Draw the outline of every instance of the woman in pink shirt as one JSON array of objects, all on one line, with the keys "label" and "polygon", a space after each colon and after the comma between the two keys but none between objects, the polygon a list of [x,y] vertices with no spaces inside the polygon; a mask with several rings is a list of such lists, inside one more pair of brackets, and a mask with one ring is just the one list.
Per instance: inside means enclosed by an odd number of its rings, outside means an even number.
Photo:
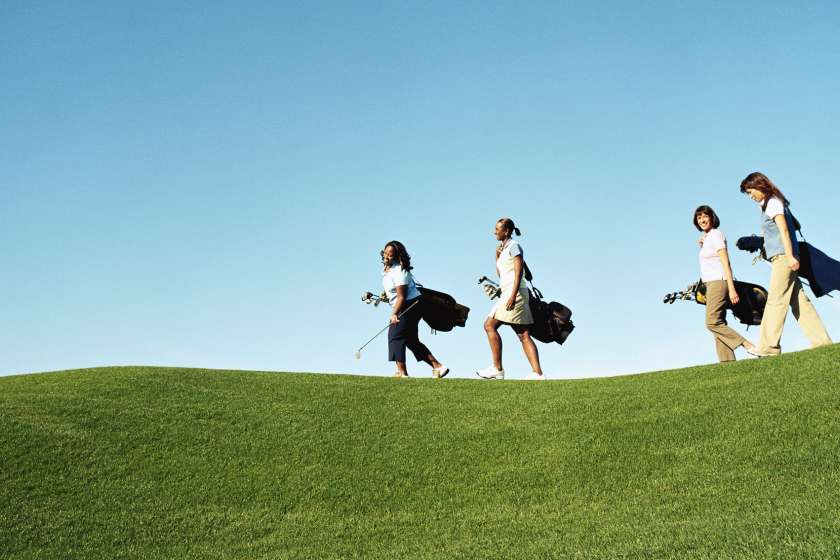
[{"label": "woman in pink shirt", "polygon": [[693,225],[703,233],[698,241],[701,247],[699,256],[701,279],[706,287],[706,326],[715,339],[716,350],[720,362],[735,361],[734,349],[743,346],[749,351],[755,346],[726,324],[726,310],[730,301],[733,306],[739,301],[729,260],[725,235],[718,229],[720,221],[713,209],[703,204],[694,211]]}]

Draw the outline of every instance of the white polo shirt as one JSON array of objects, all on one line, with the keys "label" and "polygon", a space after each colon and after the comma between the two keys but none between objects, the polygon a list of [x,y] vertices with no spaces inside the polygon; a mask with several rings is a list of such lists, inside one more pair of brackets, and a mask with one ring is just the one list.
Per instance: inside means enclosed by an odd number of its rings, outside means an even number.
[{"label": "white polo shirt", "polygon": [[397,286],[407,286],[406,301],[413,300],[421,295],[417,287],[414,279],[410,271],[404,271],[401,266],[398,264],[391,267],[388,271],[383,273],[383,278],[382,283],[390,304],[393,306],[397,296]]},{"label": "white polo shirt", "polygon": [[711,229],[704,237],[703,244],[700,250],[699,257],[702,281],[706,282],[725,279],[722,262],[718,253],[719,250],[726,249],[727,245],[724,234],[719,229]]}]

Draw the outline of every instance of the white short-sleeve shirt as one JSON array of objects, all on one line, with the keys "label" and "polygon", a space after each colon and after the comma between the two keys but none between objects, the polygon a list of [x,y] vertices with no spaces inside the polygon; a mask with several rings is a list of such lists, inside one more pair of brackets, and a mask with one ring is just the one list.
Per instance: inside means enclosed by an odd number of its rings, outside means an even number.
[{"label": "white short-sleeve shirt", "polygon": [[701,274],[702,281],[706,282],[725,279],[723,267],[718,251],[727,248],[727,243],[724,235],[719,229],[712,229],[705,235],[699,255]]},{"label": "white short-sleeve shirt", "polygon": [[399,265],[394,265],[388,271],[383,273],[383,279],[382,283],[390,304],[393,306],[397,296],[397,286],[407,286],[406,300],[413,300],[421,295],[413,277],[410,271],[406,271]]},{"label": "white short-sleeve shirt", "polygon": [[768,200],[764,213],[771,219],[774,219],[778,215],[784,215],[784,205],[782,201],[777,197],[773,197]]},{"label": "white short-sleeve shirt", "polygon": [[509,239],[506,243],[499,255],[497,262],[497,266],[500,276],[500,284],[503,286],[513,283],[515,281],[514,258],[524,254],[520,245],[517,241]]}]

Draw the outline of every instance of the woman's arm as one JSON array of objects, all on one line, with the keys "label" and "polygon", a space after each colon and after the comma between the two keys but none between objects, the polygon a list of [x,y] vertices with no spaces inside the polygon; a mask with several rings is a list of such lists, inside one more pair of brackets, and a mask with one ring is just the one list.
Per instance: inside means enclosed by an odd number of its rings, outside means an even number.
[{"label": "woman's arm", "polygon": [[514,259],[514,275],[515,277],[511,293],[506,304],[506,309],[509,310],[513,309],[516,297],[518,294],[523,272],[523,259],[522,255],[517,255]]},{"label": "woman's arm", "polygon": [[728,287],[729,299],[733,305],[738,303],[740,299],[735,288],[733,274],[732,272],[727,250],[725,247],[717,251],[717,252],[721,261],[726,282]]},{"label": "woman's arm", "polygon": [[774,216],[774,220],[780,232],[785,253],[787,258],[788,266],[792,271],[796,271],[799,269],[800,265],[793,252],[791,236],[787,224],[784,213]]},{"label": "woman's arm", "polygon": [[396,286],[397,296],[392,309],[392,313],[390,319],[390,324],[397,324],[399,321],[399,314],[404,304],[407,293],[407,287],[405,284],[400,286]]}]

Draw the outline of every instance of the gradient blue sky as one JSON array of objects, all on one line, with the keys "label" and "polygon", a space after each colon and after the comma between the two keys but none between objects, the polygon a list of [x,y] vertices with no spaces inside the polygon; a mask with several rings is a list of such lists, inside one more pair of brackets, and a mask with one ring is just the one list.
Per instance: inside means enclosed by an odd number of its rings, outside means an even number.
[{"label": "gradient blue sky", "polygon": [[[758,231],[758,210],[737,188],[746,173],[762,169],[787,193],[810,241],[840,259],[838,157],[840,105],[840,4],[833,2],[529,2],[286,2],[196,2],[3,2],[0,6],[0,248],[0,374],[122,364],[388,374],[384,334],[355,361],[352,353],[387,321],[387,312],[361,305],[359,294],[380,288],[379,249],[392,237],[407,244],[420,282],[450,293],[473,310],[466,328],[435,336],[421,331],[429,347],[461,377],[490,362],[481,322],[491,304],[475,284],[477,276],[493,272],[493,223],[510,215],[525,233],[521,240],[541,291],[573,308],[577,329],[564,347],[540,345],[545,371],[553,378],[610,375],[715,362],[713,341],[703,326],[703,309],[694,303],[661,304],[663,293],[684,287],[699,276],[692,210],[701,203],[715,207],[729,240]],[[770,269],[733,250],[736,277],[767,285]],[[527,363],[512,332],[504,332],[505,367],[514,377],[528,373]],[[815,302],[833,338],[840,341],[840,296]],[[790,319],[782,342],[786,351],[808,347]],[[429,370],[409,363],[410,372],[427,376]]]}]

